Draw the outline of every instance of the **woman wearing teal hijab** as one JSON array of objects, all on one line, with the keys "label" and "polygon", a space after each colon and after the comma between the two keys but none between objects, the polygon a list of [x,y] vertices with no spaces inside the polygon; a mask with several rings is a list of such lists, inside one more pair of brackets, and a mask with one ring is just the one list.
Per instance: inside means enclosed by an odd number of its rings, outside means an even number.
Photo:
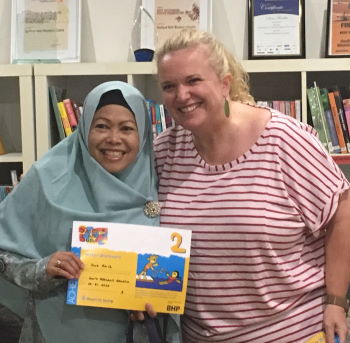
[{"label": "woman wearing teal hijab", "polygon": [[[147,205],[157,202],[156,176],[153,165],[152,134],[144,98],[138,90],[123,82],[114,81],[101,84],[92,90],[85,99],[83,115],[75,132],[53,148],[40,160],[33,165],[20,183],[0,205],[0,258],[4,265],[0,286],[0,302],[15,312],[23,315],[25,305],[24,323],[21,338],[31,342],[40,342],[55,343],[124,342],[128,319],[127,311],[65,305],[66,280],[54,278],[51,275],[63,275],[61,270],[67,271],[67,266],[70,262],[69,256],[72,220],[90,221],[119,222],[148,225],[159,225],[159,217],[152,214],[147,209]],[[112,102],[129,110],[134,116],[136,122],[138,137],[138,151],[134,160],[121,170],[114,170],[104,163],[103,155],[109,155],[108,161],[126,152],[114,152],[106,144],[92,152],[94,146],[98,148],[98,143],[91,143],[90,134],[95,126],[94,116],[102,106],[111,104],[111,100],[106,99],[106,94],[113,94],[113,90],[119,92],[124,103]],[[178,342],[177,325],[171,318],[167,326],[167,341]],[[62,261],[57,262],[58,256],[62,256]]]}]

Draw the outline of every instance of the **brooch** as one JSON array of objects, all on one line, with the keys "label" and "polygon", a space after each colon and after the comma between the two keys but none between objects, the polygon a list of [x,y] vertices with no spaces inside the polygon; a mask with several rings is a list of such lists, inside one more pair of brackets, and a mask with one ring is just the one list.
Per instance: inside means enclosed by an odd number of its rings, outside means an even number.
[{"label": "brooch", "polygon": [[146,216],[152,218],[156,217],[160,215],[160,203],[156,201],[147,201],[144,206],[144,212]]}]

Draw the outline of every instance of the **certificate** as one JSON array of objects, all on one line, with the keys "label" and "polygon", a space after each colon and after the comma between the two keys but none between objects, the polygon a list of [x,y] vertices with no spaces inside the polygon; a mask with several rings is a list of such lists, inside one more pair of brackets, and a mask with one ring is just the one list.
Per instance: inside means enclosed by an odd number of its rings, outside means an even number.
[{"label": "certificate", "polygon": [[153,49],[159,48],[167,38],[183,29],[188,28],[198,29],[204,31],[211,31],[211,0],[196,0],[192,1],[184,0],[142,0],[143,6],[152,17],[154,21],[154,30],[150,32],[146,24],[146,18],[141,30],[141,41],[144,41],[144,47],[150,47],[149,42],[153,42]]},{"label": "certificate", "polygon": [[350,57],[350,0],[328,0],[327,19],[327,32],[326,53],[326,57]]},{"label": "certificate", "polygon": [[304,0],[249,0],[249,59],[280,58],[305,58],[305,29]]},{"label": "certificate", "polygon": [[30,62],[29,63],[44,61],[45,62],[79,62],[80,58],[80,23],[81,9],[80,0],[12,0],[11,46],[11,59],[12,63]]},{"label": "certificate", "polygon": [[191,237],[191,231],[160,227],[100,222],[87,222],[75,221],[72,227],[72,250],[83,262],[85,266],[79,278],[74,280],[69,280],[66,300],[67,304],[144,311],[146,303],[151,303],[157,312],[182,314],[184,310],[189,264]]}]

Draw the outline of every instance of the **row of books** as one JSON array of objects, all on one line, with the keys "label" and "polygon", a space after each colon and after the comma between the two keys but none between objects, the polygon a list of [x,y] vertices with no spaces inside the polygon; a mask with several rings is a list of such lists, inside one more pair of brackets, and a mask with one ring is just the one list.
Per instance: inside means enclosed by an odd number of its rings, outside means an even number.
[{"label": "row of books", "polygon": [[52,111],[55,117],[60,139],[61,140],[70,135],[77,127],[79,120],[81,116],[82,110],[81,106],[78,106],[75,101],[71,99],[66,97],[66,90],[55,86],[49,86],[49,90],[50,102]]},{"label": "row of books", "polygon": [[[77,105],[75,101],[69,98],[66,98],[66,90],[55,86],[49,86],[49,91],[51,110],[55,117],[60,139],[61,140],[68,136],[76,129],[82,113],[82,106]],[[163,104],[159,104],[150,99],[146,99],[146,103],[152,128],[154,138],[169,127],[174,126],[173,120]]]},{"label": "row of books", "polygon": [[350,87],[343,87],[333,86],[329,88],[320,88],[315,81],[313,86],[307,89],[307,95],[309,107],[313,125],[318,133],[320,140],[329,152],[335,154],[350,153]]},{"label": "row of books", "polygon": [[279,111],[282,113],[289,115],[298,120],[301,121],[301,101],[302,100],[299,99],[295,100],[279,100],[261,101],[257,101],[257,105],[269,107]]},{"label": "row of books", "polygon": [[150,120],[152,127],[153,135],[154,139],[156,137],[162,132],[166,129],[175,125],[173,120],[170,114],[166,108],[163,104],[159,104],[154,101],[150,99],[146,99],[146,103],[149,113]]}]

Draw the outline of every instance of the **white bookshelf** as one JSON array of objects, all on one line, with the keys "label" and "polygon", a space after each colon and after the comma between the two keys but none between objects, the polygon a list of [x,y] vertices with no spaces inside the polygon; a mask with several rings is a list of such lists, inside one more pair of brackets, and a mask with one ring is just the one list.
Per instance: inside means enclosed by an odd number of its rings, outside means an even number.
[{"label": "white bookshelf", "polygon": [[4,170],[4,163],[22,163],[23,172],[28,170],[36,158],[35,153],[35,132],[33,86],[33,69],[31,65],[18,65],[0,64],[0,87],[1,91],[0,98],[0,136],[2,137],[7,153],[0,156],[0,168],[2,167],[2,174],[8,172]]},{"label": "white bookshelf", "polygon": [[[53,84],[67,89],[67,95],[77,101],[82,101],[91,89],[100,82],[117,79],[133,84],[143,92],[146,96],[161,101],[156,80],[156,65],[152,62],[129,62],[125,63],[89,63],[67,64],[40,64],[34,65],[37,140],[36,151],[38,157],[42,156],[52,145],[52,130],[49,107],[48,86]],[[350,58],[339,58],[335,59],[298,59],[264,60],[243,60],[242,65],[250,75],[252,92],[263,94],[265,98],[275,99],[282,96],[287,100],[301,99],[302,107],[302,120],[307,123],[307,104],[306,89],[312,85],[313,81],[317,81],[323,87],[331,86],[335,82],[341,85],[350,84]],[[341,163],[347,163],[349,159],[342,156]]]}]

